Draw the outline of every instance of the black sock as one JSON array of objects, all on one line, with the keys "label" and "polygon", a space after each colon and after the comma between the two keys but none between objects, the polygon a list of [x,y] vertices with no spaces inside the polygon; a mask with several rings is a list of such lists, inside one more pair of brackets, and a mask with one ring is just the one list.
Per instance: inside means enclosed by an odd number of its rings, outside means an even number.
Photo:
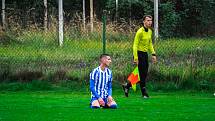
[{"label": "black sock", "polygon": [[146,94],[146,90],[145,87],[142,87],[141,91],[143,96]]},{"label": "black sock", "polygon": [[131,82],[129,82],[126,87],[129,89],[132,85],[131,86]]}]

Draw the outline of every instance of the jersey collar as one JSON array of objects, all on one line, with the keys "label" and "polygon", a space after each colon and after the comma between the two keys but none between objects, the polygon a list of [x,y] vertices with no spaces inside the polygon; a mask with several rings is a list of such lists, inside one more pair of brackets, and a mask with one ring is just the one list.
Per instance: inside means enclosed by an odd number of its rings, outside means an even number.
[{"label": "jersey collar", "polygon": [[107,68],[106,66],[104,70],[105,71],[102,70],[100,66],[99,67],[99,71],[101,72],[106,72]]}]

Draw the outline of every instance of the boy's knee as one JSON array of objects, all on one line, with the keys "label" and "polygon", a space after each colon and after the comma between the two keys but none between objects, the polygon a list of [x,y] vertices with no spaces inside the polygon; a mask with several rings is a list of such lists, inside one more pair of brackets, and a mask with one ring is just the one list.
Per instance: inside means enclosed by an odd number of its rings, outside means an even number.
[{"label": "boy's knee", "polygon": [[117,107],[117,105],[115,104],[112,105],[111,104],[109,108],[114,109],[118,108]]},{"label": "boy's knee", "polygon": [[113,101],[109,104],[109,108],[114,109],[118,108],[117,107],[117,105],[115,101]]},{"label": "boy's knee", "polygon": [[110,107],[112,105],[116,105],[116,102],[114,101],[110,102],[109,102],[106,104]]}]

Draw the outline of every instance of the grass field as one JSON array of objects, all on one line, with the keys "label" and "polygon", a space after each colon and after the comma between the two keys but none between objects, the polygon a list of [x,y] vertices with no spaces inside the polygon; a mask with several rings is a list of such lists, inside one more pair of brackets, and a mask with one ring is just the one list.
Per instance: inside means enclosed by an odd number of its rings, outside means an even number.
[{"label": "grass field", "polygon": [[159,92],[150,92],[152,98],[148,99],[141,99],[139,92],[132,93],[130,97],[126,98],[123,96],[121,91],[115,91],[114,96],[119,108],[115,110],[107,109],[99,109],[93,110],[89,108],[89,103],[90,95],[85,92],[73,92],[67,91],[63,92],[57,91],[44,91],[38,92],[22,91],[20,92],[0,92],[0,121],[80,121],[84,120],[91,121],[98,121],[103,120],[108,121],[112,120],[117,121],[131,121],[142,120],[169,121],[215,121],[215,96],[212,95],[212,93],[195,92],[173,92],[169,93]]}]

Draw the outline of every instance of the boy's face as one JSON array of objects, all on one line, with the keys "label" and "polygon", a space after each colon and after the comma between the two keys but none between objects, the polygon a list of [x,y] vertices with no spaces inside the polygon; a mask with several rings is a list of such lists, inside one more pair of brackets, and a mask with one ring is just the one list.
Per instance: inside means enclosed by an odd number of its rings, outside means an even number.
[{"label": "boy's face", "polygon": [[145,27],[150,28],[152,25],[152,18],[148,17],[147,16],[143,22]]},{"label": "boy's face", "polygon": [[101,63],[106,64],[104,65],[109,66],[112,61],[111,62],[111,57],[110,56],[106,56],[101,59]]}]

